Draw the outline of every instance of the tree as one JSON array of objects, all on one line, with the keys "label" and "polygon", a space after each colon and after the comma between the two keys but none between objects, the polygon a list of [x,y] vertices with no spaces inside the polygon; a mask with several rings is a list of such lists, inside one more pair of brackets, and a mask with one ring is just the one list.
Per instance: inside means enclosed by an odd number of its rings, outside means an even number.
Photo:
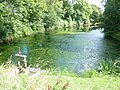
[{"label": "tree", "polygon": [[106,33],[111,34],[115,33],[120,31],[120,26],[119,21],[120,23],[120,17],[119,19],[120,15],[120,0],[107,0],[105,7],[104,16],[104,28]]},{"label": "tree", "polygon": [[1,23],[0,38],[3,39],[11,37],[16,38],[28,35],[33,33],[34,32],[39,32],[47,30],[52,29],[63,27],[71,27],[77,24],[78,24],[77,26],[83,25],[86,24],[90,24],[91,15],[92,11],[91,5],[86,2],[86,0],[72,0],[72,3],[71,0],[2,0],[0,4],[0,11],[1,16],[0,20]]},{"label": "tree", "polygon": [[7,30],[3,25],[2,19],[0,15],[0,38],[3,42],[4,41],[4,37],[5,38],[7,34]]},{"label": "tree", "polygon": [[57,0],[49,0],[47,1],[46,2],[47,8],[44,12],[44,20],[43,18],[44,26],[45,30],[52,28],[56,28],[58,23],[58,18],[56,8],[58,7],[56,6]]},{"label": "tree", "polygon": [[101,8],[100,8],[95,5],[91,5],[92,7],[92,11],[93,9],[91,16],[91,21],[93,24],[93,25],[98,22],[101,22],[101,19],[103,14]]},{"label": "tree", "polygon": [[79,27],[80,23],[85,24],[90,24],[90,16],[92,13],[92,9],[90,4],[89,4],[84,0],[78,0],[78,2],[74,5],[75,15],[74,13],[75,17],[75,21],[76,21]]}]

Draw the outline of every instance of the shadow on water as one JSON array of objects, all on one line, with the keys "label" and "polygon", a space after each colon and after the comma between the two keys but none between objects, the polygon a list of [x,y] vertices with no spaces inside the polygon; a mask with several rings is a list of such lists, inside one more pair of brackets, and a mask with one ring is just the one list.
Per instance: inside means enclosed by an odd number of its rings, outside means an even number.
[{"label": "shadow on water", "polygon": [[111,38],[106,38],[104,37],[104,33],[102,33],[103,29],[92,29],[91,31],[89,27],[83,27],[85,28],[73,29],[75,28],[69,29],[56,30],[55,32],[49,32],[37,34],[30,36],[25,38],[19,39],[17,43],[8,45],[0,46],[0,57],[1,63],[2,63],[7,60],[7,58],[11,55],[13,55],[13,59],[15,64],[14,54],[17,53],[18,53],[18,47],[20,47],[22,54],[24,54],[28,56],[27,60],[28,62],[28,64],[33,64],[33,66],[37,64],[38,64],[43,68],[53,67],[62,68],[66,68],[69,70],[78,74],[86,70],[90,70],[95,68],[95,64],[100,60],[105,58],[110,59],[115,59],[119,57],[120,57],[120,43],[117,41]]}]

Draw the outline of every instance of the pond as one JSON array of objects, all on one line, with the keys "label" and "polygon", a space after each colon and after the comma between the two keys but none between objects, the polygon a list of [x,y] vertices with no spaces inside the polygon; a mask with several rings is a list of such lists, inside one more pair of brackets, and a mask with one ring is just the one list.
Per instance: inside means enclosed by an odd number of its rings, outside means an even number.
[{"label": "pond", "polygon": [[46,68],[65,68],[70,71],[74,72],[78,74],[86,70],[88,70],[95,69],[96,67],[97,62],[101,61],[99,60],[109,59],[107,60],[113,59],[113,60],[119,57],[120,57],[120,43],[116,40],[113,39],[109,37],[105,37],[102,31],[104,30],[100,28],[96,29],[85,28],[74,29],[70,29],[58,30],[55,32],[50,32],[37,34],[33,35],[23,38],[16,40],[10,44],[8,45],[1,45],[0,48],[0,60],[1,65],[3,63],[12,55],[12,63],[16,65],[16,61],[14,56],[17,52],[18,54],[18,49],[20,46],[21,53],[27,55],[27,61],[29,65],[32,64],[32,66],[40,67],[45,69]]}]

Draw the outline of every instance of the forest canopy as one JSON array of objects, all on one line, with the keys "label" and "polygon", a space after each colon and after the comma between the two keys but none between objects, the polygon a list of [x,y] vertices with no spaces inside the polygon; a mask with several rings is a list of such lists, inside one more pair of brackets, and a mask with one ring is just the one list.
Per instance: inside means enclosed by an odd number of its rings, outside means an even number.
[{"label": "forest canopy", "polygon": [[16,38],[31,34],[34,32],[44,31],[45,30],[58,28],[65,27],[71,27],[76,26],[78,27],[86,24],[89,25],[92,23],[100,22],[99,21],[99,16],[102,15],[101,9],[94,5],[90,5],[86,0],[74,0],[74,2],[71,2],[71,0],[1,0],[0,3],[0,40],[4,40],[3,41],[10,38]]}]

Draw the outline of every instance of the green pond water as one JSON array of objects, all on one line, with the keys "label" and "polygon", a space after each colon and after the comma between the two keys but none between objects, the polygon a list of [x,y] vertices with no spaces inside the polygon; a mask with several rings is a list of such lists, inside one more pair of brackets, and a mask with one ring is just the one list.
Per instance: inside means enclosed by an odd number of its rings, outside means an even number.
[{"label": "green pond water", "polygon": [[23,38],[18,39],[11,43],[12,44],[4,45],[0,45],[0,61],[1,65],[3,63],[11,56],[13,65],[14,64],[16,64],[15,55],[17,52],[18,54],[18,49],[20,46],[21,53],[25,55],[27,55],[27,61],[28,65],[30,65],[43,68],[43,69],[48,68],[65,68],[69,70],[78,74],[86,70],[96,69],[96,63],[100,61],[100,60],[109,59],[107,60],[113,59],[113,60],[119,57],[120,57],[120,44],[118,41],[111,38],[108,38],[104,37],[104,33],[102,33],[103,29],[94,29],[90,30],[89,28],[81,28],[79,29],[74,29],[58,30],[55,32],[40,33],[40,34],[33,35]]}]

